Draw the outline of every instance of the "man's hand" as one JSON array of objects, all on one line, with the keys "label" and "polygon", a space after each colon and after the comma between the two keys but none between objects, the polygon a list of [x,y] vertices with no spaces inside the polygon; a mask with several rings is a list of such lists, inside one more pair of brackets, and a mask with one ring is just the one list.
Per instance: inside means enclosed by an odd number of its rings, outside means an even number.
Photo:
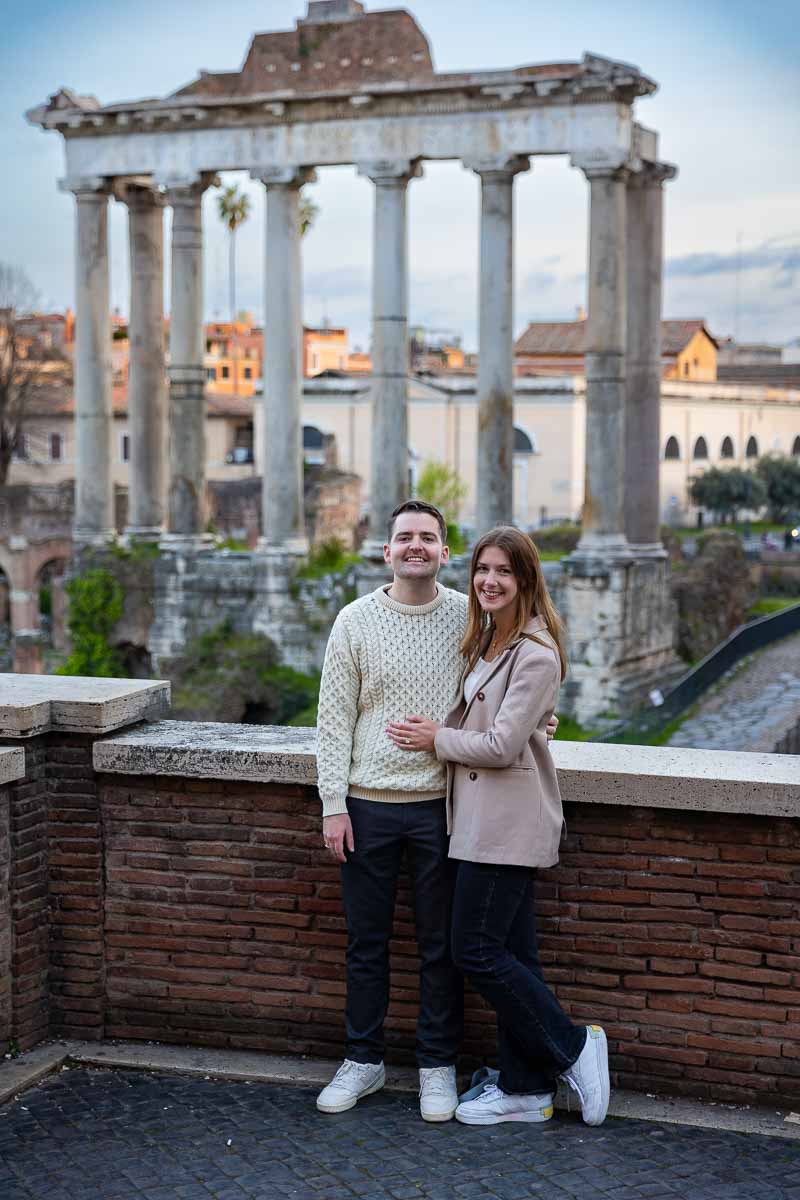
[{"label": "man's hand", "polygon": [[554,713],[549,720],[546,727],[546,733],[548,742],[552,740],[555,736],[559,721],[557,716]]},{"label": "man's hand", "polygon": [[348,813],[340,813],[323,818],[323,838],[325,846],[337,861],[343,863],[347,862],[344,850],[345,846],[352,853],[354,849],[354,841],[351,821]]}]

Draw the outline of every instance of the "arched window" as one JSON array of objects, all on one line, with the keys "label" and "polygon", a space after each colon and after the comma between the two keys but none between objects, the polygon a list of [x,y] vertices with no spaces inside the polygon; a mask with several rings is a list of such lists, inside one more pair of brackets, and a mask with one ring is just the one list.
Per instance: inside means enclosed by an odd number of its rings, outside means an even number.
[{"label": "arched window", "polygon": [[720,457],[723,459],[733,459],[735,456],[733,442],[729,436],[727,436],[723,439]]},{"label": "arched window", "polygon": [[325,440],[322,431],[312,425],[304,425],[302,430],[303,436],[303,457],[307,463],[319,465],[325,463]]},{"label": "arched window", "polygon": [[693,457],[694,460],[708,459],[708,451],[706,442],[704,437],[700,435],[697,439],[694,446]]},{"label": "arched window", "polygon": [[670,436],[667,440],[664,453],[665,460],[676,460],[680,459],[680,448],[678,440],[675,436]]},{"label": "arched window", "polygon": [[757,458],[759,453],[757,439],[751,435],[747,442],[745,453],[745,458]]},{"label": "arched window", "polygon": [[514,447],[513,445],[514,454],[526,454],[528,455],[536,453],[535,439],[520,427],[514,426]]},{"label": "arched window", "polygon": [[794,440],[792,448],[792,455],[800,458],[800,434]]}]

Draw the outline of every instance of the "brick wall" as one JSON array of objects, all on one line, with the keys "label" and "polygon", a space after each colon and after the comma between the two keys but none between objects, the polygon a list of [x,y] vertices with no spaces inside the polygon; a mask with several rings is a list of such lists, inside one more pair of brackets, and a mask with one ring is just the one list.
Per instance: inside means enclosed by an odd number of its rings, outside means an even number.
[{"label": "brick wall", "polygon": [[103,1037],[104,982],[103,915],[103,874],[100,803],[92,762],[92,737],[75,735],[47,737],[48,797],[50,971],[50,1033],[97,1040]]},{"label": "brick wall", "polygon": [[[602,1021],[609,1034],[616,1081],[622,1086],[743,1103],[796,1104],[800,1094],[800,824],[791,820],[606,806],[569,805],[567,815],[570,831],[559,868],[543,874],[538,888],[542,953],[547,977],[575,1019]],[[313,789],[180,779],[108,776],[101,779],[105,850],[106,1035],[333,1056],[341,1054],[345,940],[337,871],[320,848],[318,800]],[[401,891],[395,930],[389,1036],[394,1061],[410,1061],[417,1004],[417,967],[408,894]],[[470,994],[465,1048],[470,1058],[493,1056],[493,1016]]]},{"label": "brick wall", "polygon": [[11,917],[10,886],[10,847],[9,808],[10,804],[9,789],[0,785],[0,1054],[4,1050],[11,1038],[12,1007],[11,996]]},{"label": "brick wall", "polygon": [[37,738],[25,743],[26,776],[8,786],[8,844],[10,852],[9,887],[11,990],[10,1036],[22,1050],[35,1045],[48,1034],[48,954],[46,754],[44,739]]}]

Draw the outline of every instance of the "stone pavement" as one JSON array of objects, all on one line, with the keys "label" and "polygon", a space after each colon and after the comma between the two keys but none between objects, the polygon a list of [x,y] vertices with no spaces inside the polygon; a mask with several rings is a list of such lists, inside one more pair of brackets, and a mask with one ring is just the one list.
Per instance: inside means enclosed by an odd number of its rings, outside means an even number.
[{"label": "stone pavement", "polygon": [[0,1196],[5,1200],[360,1200],[523,1200],[540,1196],[553,1200],[798,1200],[800,1196],[800,1143],[779,1138],[633,1120],[610,1119],[599,1129],[587,1129],[573,1112],[539,1126],[509,1124],[484,1128],[422,1123],[414,1096],[380,1093],[335,1119],[316,1113],[313,1088],[80,1068],[62,1070],[0,1109]]},{"label": "stone pavement", "polygon": [[763,649],[743,660],[700,701],[690,716],[666,743],[671,746],[762,752],[770,753],[783,735],[800,720],[800,634],[796,634]]}]

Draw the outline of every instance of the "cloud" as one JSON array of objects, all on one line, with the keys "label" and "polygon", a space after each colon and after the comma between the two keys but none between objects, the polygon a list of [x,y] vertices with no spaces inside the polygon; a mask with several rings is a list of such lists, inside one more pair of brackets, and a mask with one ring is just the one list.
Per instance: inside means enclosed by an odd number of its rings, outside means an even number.
[{"label": "cloud", "polygon": [[800,268],[800,242],[781,239],[772,239],[754,248],[727,253],[703,252],[686,255],[668,260],[665,269],[667,275],[673,277],[707,277],[756,270],[773,270],[792,277]]}]

